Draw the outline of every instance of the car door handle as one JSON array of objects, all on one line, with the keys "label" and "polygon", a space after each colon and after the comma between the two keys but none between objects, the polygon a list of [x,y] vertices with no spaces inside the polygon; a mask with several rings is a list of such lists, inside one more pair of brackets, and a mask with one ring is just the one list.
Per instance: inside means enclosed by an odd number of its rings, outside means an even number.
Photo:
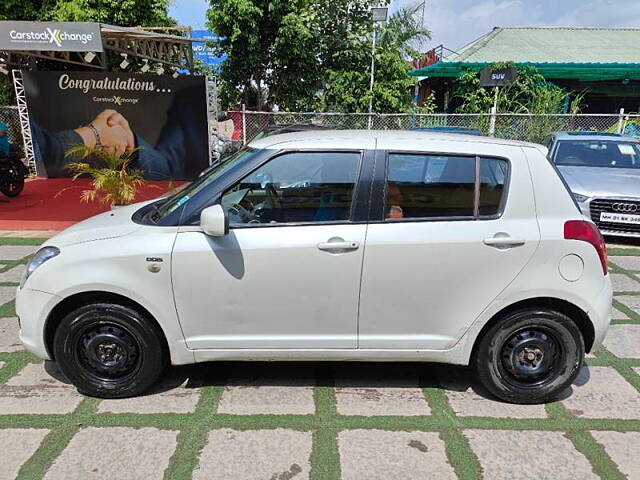
[{"label": "car door handle", "polygon": [[502,248],[515,247],[524,245],[527,241],[524,239],[516,238],[508,236],[501,236],[499,237],[493,237],[484,239],[483,242],[486,245],[494,247]]},{"label": "car door handle", "polygon": [[359,249],[359,242],[355,241],[330,241],[326,242],[318,243],[317,247],[319,250],[331,252],[341,252],[355,250]]}]

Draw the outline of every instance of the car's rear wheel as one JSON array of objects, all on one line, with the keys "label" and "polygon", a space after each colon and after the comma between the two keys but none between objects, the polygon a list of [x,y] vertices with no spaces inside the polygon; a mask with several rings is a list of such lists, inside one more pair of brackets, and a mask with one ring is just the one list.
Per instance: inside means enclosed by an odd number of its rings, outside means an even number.
[{"label": "car's rear wheel", "polygon": [[68,314],[57,328],[54,339],[54,356],[62,371],[82,394],[104,398],[119,398],[138,395],[148,389],[160,376],[166,363],[165,343],[162,334],[157,325],[132,308],[110,303],[96,303],[79,308]]},{"label": "car's rear wheel", "polygon": [[575,323],[564,314],[553,310],[527,309],[510,313],[493,324],[478,341],[472,354],[471,365],[479,381],[490,393],[507,402],[529,404],[546,402],[554,399],[570,385],[578,374],[583,362],[585,348],[581,332]]}]

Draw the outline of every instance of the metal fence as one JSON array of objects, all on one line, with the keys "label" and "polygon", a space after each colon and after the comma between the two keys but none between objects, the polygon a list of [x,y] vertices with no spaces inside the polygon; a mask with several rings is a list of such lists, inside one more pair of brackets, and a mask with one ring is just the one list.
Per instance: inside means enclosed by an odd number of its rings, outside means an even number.
[{"label": "metal fence", "polygon": [[22,154],[24,146],[23,139],[18,110],[18,107],[14,106],[0,106],[0,122],[6,125],[8,133],[9,142],[12,148],[13,148]]},{"label": "metal fence", "polygon": [[238,111],[229,111],[226,128],[222,128],[222,122],[218,123],[220,131],[224,131],[237,142],[248,143],[260,133],[267,130],[275,130],[280,126],[293,125],[312,125],[321,127],[341,129],[359,129],[394,130],[420,128],[456,127],[480,130],[483,134],[508,139],[522,140],[539,143],[550,133],[558,131],[583,131],[623,133],[635,136],[640,136],[640,115],[615,114],[545,115],[515,114],[496,114],[493,120],[491,114],[372,114],[268,112]]}]

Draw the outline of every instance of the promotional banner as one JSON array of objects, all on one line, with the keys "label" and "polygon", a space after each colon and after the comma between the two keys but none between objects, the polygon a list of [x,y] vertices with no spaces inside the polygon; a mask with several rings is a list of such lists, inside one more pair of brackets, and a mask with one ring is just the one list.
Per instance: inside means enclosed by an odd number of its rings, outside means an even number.
[{"label": "promotional banner", "polygon": [[103,48],[99,23],[81,22],[42,22],[20,21],[0,21],[0,50],[11,51],[49,51],[102,52]]},{"label": "promotional banner", "polygon": [[78,159],[65,157],[65,153],[72,145],[83,144],[120,152],[137,148],[132,167],[143,169],[146,179],[161,180],[192,180],[209,165],[206,88],[204,76],[173,76],[152,74],[129,74],[113,72],[24,72],[23,76],[38,175],[45,177],[62,177],[71,176],[65,165]]},{"label": "promotional banner", "polygon": [[202,61],[207,66],[218,68],[221,63],[226,59],[226,55],[221,55],[214,51],[214,49],[208,46],[205,42],[217,41],[219,37],[213,32],[206,30],[193,30],[190,38],[200,40],[203,42],[195,42],[192,47],[194,58]]}]

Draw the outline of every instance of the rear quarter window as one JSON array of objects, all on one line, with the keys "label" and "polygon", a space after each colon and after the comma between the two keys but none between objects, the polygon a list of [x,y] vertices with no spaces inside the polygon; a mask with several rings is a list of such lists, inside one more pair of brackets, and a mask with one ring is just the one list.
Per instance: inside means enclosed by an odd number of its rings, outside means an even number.
[{"label": "rear quarter window", "polygon": [[426,218],[486,218],[498,215],[502,208],[509,171],[509,162],[503,159],[469,156],[391,153],[388,158],[385,200],[385,217],[389,220]]}]

